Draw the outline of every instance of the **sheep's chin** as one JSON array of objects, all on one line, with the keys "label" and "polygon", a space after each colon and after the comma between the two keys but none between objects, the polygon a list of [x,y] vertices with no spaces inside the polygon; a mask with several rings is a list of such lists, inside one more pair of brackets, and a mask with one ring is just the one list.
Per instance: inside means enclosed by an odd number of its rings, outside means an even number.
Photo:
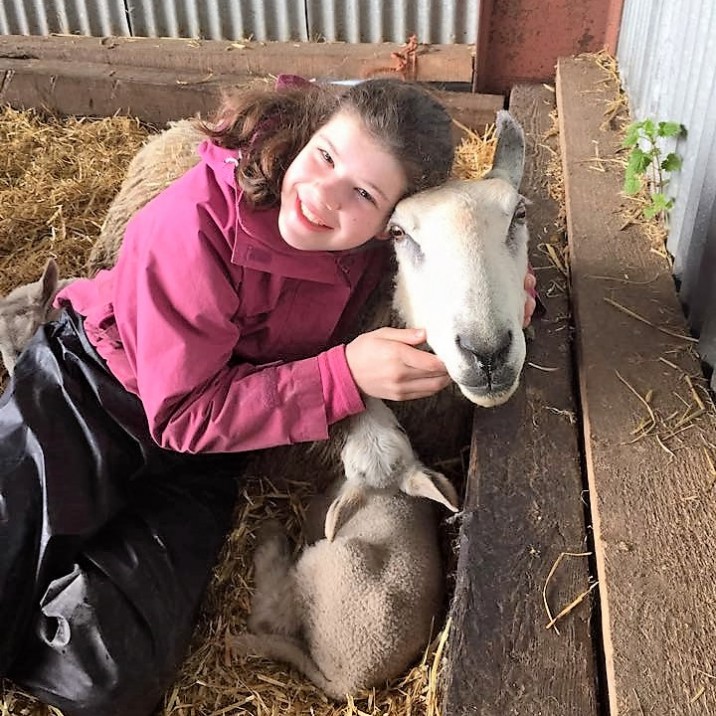
[{"label": "sheep's chin", "polygon": [[512,386],[505,390],[501,391],[480,392],[472,388],[466,386],[458,385],[463,395],[471,402],[481,407],[490,408],[498,406],[506,402],[514,393],[519,385],[519,381],[516,381]]}]

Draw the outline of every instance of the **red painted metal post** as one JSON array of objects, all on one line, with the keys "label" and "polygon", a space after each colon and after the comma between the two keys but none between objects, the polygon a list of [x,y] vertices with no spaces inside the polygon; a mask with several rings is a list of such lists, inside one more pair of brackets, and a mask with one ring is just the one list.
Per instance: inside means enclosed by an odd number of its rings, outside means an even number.
[{"label": "red painted metal post", "polygon": [[604,48],[612,52],[616,50],[623,0],[497,0],[480,0],[473,82],[473,90],[477,92],[506,93],[516,83],[553,82],[557,58],[587,52],[596,52]]}]

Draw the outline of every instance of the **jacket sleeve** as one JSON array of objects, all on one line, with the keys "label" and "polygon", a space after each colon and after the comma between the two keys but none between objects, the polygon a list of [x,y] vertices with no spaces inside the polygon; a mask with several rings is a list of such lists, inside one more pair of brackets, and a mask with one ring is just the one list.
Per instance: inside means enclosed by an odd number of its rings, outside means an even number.
[{"label": "jacket sleeve", "polygon": [[[237,364],[232,353],[242,334],[232,319],[240,307],[235,275],[229,268],[229,248],[214,219],[195,215],[197,206],[188,209],[178,207],[170,226],[153,218],[152,212],[129,224],[115,289],[114,312],[118,331],[136,378],[136,390],[143,404],[154,440],[162,447],[181,452],[235,452],[327,438],[329,423],[363,410],[363,403],[347,368],[342,345],[310,359],[264,365]],[[177,227],[181,227],[181,243],[176,240]]]}]

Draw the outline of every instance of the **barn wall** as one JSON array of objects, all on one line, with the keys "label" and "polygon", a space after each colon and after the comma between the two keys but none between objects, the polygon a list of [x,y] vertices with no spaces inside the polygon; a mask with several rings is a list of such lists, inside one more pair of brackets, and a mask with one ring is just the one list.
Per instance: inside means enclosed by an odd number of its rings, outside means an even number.
[{"label": "barn wall", "polygon": [[422,43],[439,44],[470,44],[475,42],[480,0],[364,0],[190,0],[36,0],[1,0],[0,5],[0,34],[46,35],[51,33],[155,37],[180,37],[233,40],[248,38],[260,41],[297,41],[318,40],[356,42],[403,42],[414,32]]},{"label": "barn wall", "polygon": [[[716,363],[716,4],[711,0],[625,0],[617,57],[624,86],[630,100],[634,117],[680,122],[687,128],[687,136],[664,148],[676,150],[683,160],[683,168],[671,177],[666,191],[676,200],[671,214],[667,247],[674,260],[674,272],[680,287],[680,295],[693,330],[700,338],[699,346],[702,357],[713,367]],[[716,387],[716,374],[712,379],[712,386]]]}]

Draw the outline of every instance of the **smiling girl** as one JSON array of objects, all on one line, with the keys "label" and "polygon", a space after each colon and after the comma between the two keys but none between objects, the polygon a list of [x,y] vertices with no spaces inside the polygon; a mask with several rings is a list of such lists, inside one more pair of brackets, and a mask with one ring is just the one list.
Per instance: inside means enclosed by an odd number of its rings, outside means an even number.
[{"label": "smiling girl", "polygon": [[259,448],[327,438],[330,424],[364,410],[364,396],[403,400],[431,395],[449,384],[445,368],[437,357],[416,347],[425,341],[424,331],[384,328],[344,341],[388,265],[388,218],[400,198],[446,181],[452,164],[451,120],[444,108],[418,85],[389,80],[369,80],[340,93],[296,80],[274,92],[245,92],[227,100],[199,149],[200,162],[138,212],[129,222],[116,267],[71,284],[60,293],[61,319],[42,328],[21,356],[0,407],[0,672],[69,716],[149,715],[174,677],[188,645],[201,597],[232,517],[242,453]]}]

